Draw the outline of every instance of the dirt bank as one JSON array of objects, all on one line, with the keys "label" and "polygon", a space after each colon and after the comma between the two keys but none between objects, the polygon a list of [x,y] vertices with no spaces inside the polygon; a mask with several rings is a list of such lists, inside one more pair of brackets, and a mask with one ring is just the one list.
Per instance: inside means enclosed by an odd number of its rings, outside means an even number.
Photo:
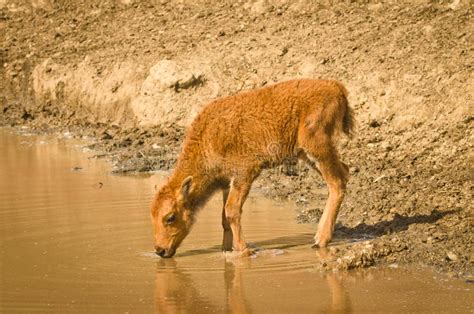
[{"label": "dirt bank", "polygon": [[[326,265],[344,269],[372,265],[378,262],[427,264],[459,276],[472,276],[474,259],[472,247],[473,111],[473,5],[468,1],[448,1],[353,3],[266,1],[219,2],[195,1],[191,4],[175,1],[7,1],[0,1],[0,26],[3,44],[0,52],[2,81],[0,122],[4,125],[29,125],[41,131],[66,129],[80,135],[89,135],[98,139],[94,148],[115,161],[115,172],[167,169],[173,166],[186,126],[205,103],[213,98],[295,77],[334,78],[344,82],[350,92],[350,101],[358,117],[358,134],[352,141],[341,139],[341,155],[351,167],[352,176],[336,233],[337,239],[366,240],[331,249]],[[254,189],[274,197],[289,198],[301,204],[301,222],[315,222],[320,210],[308,206],[310,200],[326,197],[316,192],[323,181],[305,167],[293,166],[264,173]]]}]

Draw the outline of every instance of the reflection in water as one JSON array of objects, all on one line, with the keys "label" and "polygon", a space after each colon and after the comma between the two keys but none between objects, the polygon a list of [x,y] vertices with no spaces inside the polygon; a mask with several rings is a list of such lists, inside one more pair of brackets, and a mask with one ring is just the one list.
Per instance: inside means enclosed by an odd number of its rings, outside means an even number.
[{"label": "reflection in water", "polygon": [[243,279],[243,268],[248,265],[249,259],[239,259],[236,263],[225,261],[224,272],[224,278],[226,293],[226,298],[227,312],[234,313],[251,313],[250,306],[245,297],[244,285],[242,284]]},{"label": "reflection in water", "polygon": [[[256,280],[245,273],[252,268],[252,260],[247,258],[237,258],[233,259],[223,259],[223,272],[210,272],[204,277],[207,282],[207,297],[201,289],[202,283],[202,277],[179,267],[179,262],[174,259],[165,259],[157,261],[157,266],[155,286],[155,313],[175,313],[186,312],[192,309],[192,312],[216,312],[239,313],[250,313],[255,312],[252,307],[250,299],[259,298],[259,289],[271,289],[275,287],[252,287]],[[323,280],[313,282],[318,285],[326,284],[318,288],[327,290],[330,301],[326,302],[321,302],[321,295],[315,295],[315,308],[325,309],[324,312],[333,313],[351,313],[352,309],[349,295],[343,285],[344,275],[336,273],[329,273],[322,276]],[[298,299],[288,300],[284,294],[277,299],[259,300],[261,304],[269,303],[294,302],[297,309]],[[219,287],[223,287],[225,291],[219,294],[215,292]],[[216,297],[220,295],[224,298],[224,304]],[[305,298],[312,298],[306,294]],[[322,306],[316,305],[320,301]],[[251,294],[249,299],[246,293]],[[217,281],[222,280],[222,285]],[[267,276],[271,274],[263,274]]]},{"label": "reflection in water", "polygon": [[[212,297],[208,299],[203,296],[203,292],[199,289],[199,285],[193,279],[193,274],[179,268],[177,260],[171,259],[164,259],[157,262],[155,293],[155,313],[173,313],[188,312],[191,308],[193,312],[222,312],[221,302],[211,303]],[[249,308],[243,293],[243,287],[241,283],[242,277],[242,268],[236,267],[231,263],[224,261],[224,269],[222,281],[224,282],[226,301],[223,308],[225,312],[240,313],[246,313],[250,312]],[[210,286],[216,286],[215,276],[211,276],[206,283]]]},{"label": "reflection in water", "polygon": [[[193,308],[199,313],[201,308],[204,311],[214,312],[212,309],[213,307],[211,303],[201,298],[201,294],[194,284],[190,274],[186,274],[177,267],[177,262],[173,259],[163,259],[157,263],[156,281],[155,290],[155,313],[177,313],[184,312],[188,309]],[[198,307],[192,306],[197,303],[199,303]]]},{"label": "reflection in water", "polygon": [[330,292],[331,298],[331,302],[330,307],[327,312],[334,313],[352,313],[352,309],[350,299],[348,294],[345,290],[342,283],[343,279],[341,275],[342,274],[328,273],[325,278]]}]

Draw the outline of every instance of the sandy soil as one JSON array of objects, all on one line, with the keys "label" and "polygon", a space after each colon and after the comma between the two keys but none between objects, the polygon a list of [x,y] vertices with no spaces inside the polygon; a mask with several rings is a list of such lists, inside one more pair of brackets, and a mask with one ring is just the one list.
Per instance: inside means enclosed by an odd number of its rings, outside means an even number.
[{"label": "sandy soil", "polygon": [[[351,179],[336,231],[336,238],[350,240],[347,245],[332,247],[324,265],[329,268],[348,269],[383,263],[412,263],[430,265],[454,276],[471,277],[473,273],[473,149],[473,5],[468,1],[384,1],[370,4],[363,1],[335,4],[325,1],[311,4],[305,1],[244,1],[238,2],[184,1],[5,1],[0,1],[1,59],[1,125],[28,125],[40,131],[68,130],[78,135],[98,138],[93,148],[115,162],[115,172],[144,171],[172,168],[187,125],[195,114],[210,99],[296,77],[333,78],[345,83],[350,92],[350,102],[357,114],[358,126],[355,140],[341,139],[341,156],[351,167]],[[324,183],[317,175],[301,165],[288,165],[262,174],[254,190],[276,198],[289,198],[301,205],[298,221],[315,223],[322,209],[309,206],[312,200],[324,198],[319,192]],[[167,83],[153,77],[153,73],[164,73],[162,60],[170,60],[180,72]],[[149,89],[164,84],[161,92],[149,96]]]}]

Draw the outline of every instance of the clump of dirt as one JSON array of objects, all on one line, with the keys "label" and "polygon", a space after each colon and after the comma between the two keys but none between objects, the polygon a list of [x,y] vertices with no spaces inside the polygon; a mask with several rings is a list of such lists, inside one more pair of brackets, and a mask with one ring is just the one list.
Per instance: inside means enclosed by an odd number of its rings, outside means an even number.
[{"label": "clump of dirt", "polygon": [[[343,81],[350,92],[349,100],[356,113],[358,122],[357,135],[353,140],[340,139],[340,152],[343,160],[351,166],[351,177],[335,234],[335,241],[348,241],[346,245],[334,247],[325,263],[327,268],[348,269],[370,266],[379,263],[417,263],[430,265],[456,276],[471,276],[473,271],[474,257],[472,252],[473,138],[473,59],[473,8],[469,1],[429,1],[414,3],[384,1],[376,3],[356,2],[344,3],[277,0],[209,3],[205,1],[32,1],[8,0],[0,3],[0,30],[3,36],[0,51],[2,86],[0,93],[1,125],[31,126],[39,131],[68,130],[78,136],[89,136],[97,139],[92,148],[114,161],[116,173],[172,168],[179,151],[187,121],[210,98],[226,95],[295,77],[332,78]],[[311,207],[312,200],[325,200],[323,180],[305,166],[290,164],[263,174],[254,186],[256,190],[272,197],[293,199],[300,207],[299,222],[316,223],[322,209]],[[149,95],[148,71],[165,60],[189,65],[191,81],[180,79],[165,94]],[[175,124],[169,117],[180,119]]]}]

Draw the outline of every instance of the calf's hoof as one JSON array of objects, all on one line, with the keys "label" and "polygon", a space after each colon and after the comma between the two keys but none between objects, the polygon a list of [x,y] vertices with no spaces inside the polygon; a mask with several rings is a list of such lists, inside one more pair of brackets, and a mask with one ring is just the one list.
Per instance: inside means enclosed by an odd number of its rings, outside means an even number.
[{"label": "calf's hoof", "polygon": [[248,247],[244,249],[239,251],[238,250],[228,251],[223,251],[225,257],[228,258],[235,258],[248,257],[252,256],[256,253],[256,249],[248,248]]},{"label": "calf's hoof", "polygon": [[256,250],[248,247],[247,248],[243,249],[245,250],[239,251],[239,256],[242,257],[248,257],[254,255],[256,252]]},{"label": "calf's hoof", "polygon": [[222,246],[222,250],[225,254],[227,252],[231,252],[233,251],[232,246],[232,244],[229,245],[229,244],[224,243]]},{"label": "calf's hoof", "polygon": [[326,248],[328,244],[331,241],[329,240],[320,240],[318,236],[317,238],[316,236],[314,244],[313,243],[312,248]]}]

